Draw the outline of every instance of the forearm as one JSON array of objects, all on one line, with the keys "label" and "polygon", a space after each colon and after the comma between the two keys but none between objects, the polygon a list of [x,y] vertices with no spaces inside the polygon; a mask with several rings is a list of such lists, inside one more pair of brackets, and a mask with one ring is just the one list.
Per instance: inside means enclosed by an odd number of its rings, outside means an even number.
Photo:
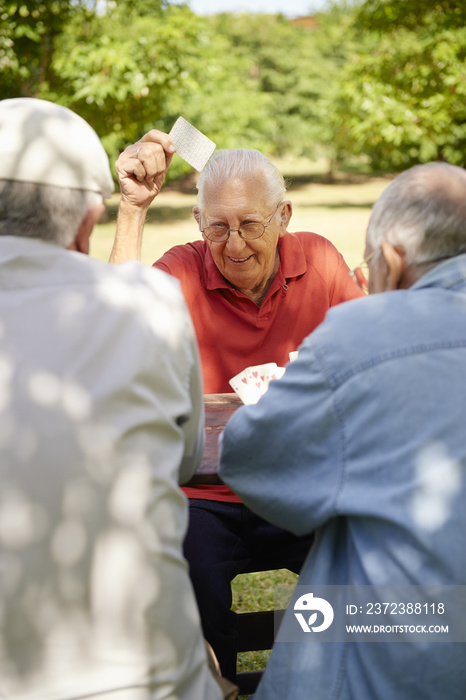
[{"label": "forearm", "polygon": [[150,204],[160,191],[172,158],[175,148],[170,136],[156,130],[152,130],[146,134],[135,144],[128,146],[115,163],[115,167],[119,182],[122,195],[118,213],[116,235],[109,262],[116,264],[129,260],[140,260],[141,255],[143,231],[147,212]]},{"label": "forearm", "polygon": [[288,365],[282,379],[271,382],[268,390],[258,403],[240,407],[229,420],[220,440],[220,455],[219,476],[244,502],[255,513],[266,520],[297,535],[309,534],[327,520],[342,484],[341,467],[343,460],[341,452],[343,441],[340,417],[335,410],[333,390],[327,381],[308,338],[300,348],[298,360]]},{"label": "forearm", "polygon": [[122,198],[119,206],[115,238],[109,261],[110,263],[117,264],[129,260],[140,260],[142,247],[143,231],[148,209],[148,206],[141,207],[130,204]]}]

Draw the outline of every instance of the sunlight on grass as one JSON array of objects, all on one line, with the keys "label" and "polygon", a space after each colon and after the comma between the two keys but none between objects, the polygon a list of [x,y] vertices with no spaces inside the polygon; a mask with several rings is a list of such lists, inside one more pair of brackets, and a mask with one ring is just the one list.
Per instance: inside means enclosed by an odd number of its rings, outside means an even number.
[{"label": "sunlight on grass", "polygon": [[233,601],[232,609],[237,613],[259,610],[274,610],[274,587],[280,585],[295,585],[298,577],[297,575],[285,569],[278,570],[243,574],[236,577],[232,583]]}]

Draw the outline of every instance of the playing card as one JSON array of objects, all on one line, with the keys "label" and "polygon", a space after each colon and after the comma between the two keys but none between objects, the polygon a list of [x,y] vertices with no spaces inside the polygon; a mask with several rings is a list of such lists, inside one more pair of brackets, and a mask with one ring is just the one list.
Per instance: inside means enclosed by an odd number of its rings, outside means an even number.
[{"label": "playing card", "polygon": [[247,368],[229,380],[230,385],[245,405],[256,403],[260,397],[260,393],[256,386],[254,387],[253,383],[249,381],[248,372],[249,368]]},{"label": "playing card", "polygon": [[271,380],[281,378],[286,369],[282,367],[277,367],[276,363],[266,363],[262,365],[252,366],[247,368],[228,381],[233,389],[246,405],[256,403],[267,390]]},{"label": "playing card", "polygon": [[215,143],[187,121],[183,117],[179,117],[176,121],[169,134],[174,142],[178,155],[194,168],[200,172],[204,168],[216,147]]},{"label": "playing card", "polygon": [[276,363],[266,363],[266,364],[249,367],[247,371],[248,380],[253,387],[258,391],[260,397],[268,388],[269,379],[277,369]]},{"label": "playing card", "polygon": [[243,387],[247,387],[248,381],[246,374],[246,370],[242,371],[230,379],[229,383],[234,390],[239,395]]},{"label": "playing card", "polygon": [[274,366],[276,367],[269,370],[265,370],[264,373],[260,375],[263,379],[264,393],[268,388],[270,381],[280,379],[283,375],[285,371],[284,367]]}]

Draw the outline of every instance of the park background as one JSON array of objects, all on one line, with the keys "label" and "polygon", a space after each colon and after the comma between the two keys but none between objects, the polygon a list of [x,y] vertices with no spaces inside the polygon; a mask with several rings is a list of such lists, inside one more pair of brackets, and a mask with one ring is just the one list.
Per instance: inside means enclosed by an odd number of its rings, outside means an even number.
[{"label": "park background", "polygon": [[[215,141],[218,148],[247,147],[260,149],[280,166],[289,183],[289,196],[295,208],[290,230],[311,230],[329,237],[339,248],[351,267],[359,262],[370,207],[395,173],[417,163],[439,160],[465,165],[466,129],[466,2],[455,0],[309,0],[309,13],[293,16],[293,6],[306,7],[305,3],[232,0],[228,3],[191,0],[196,7],[249,6],[250,12],[199,15],[188,2],[156,0],[0,0],[0,98],[27,96],[48,99],[71,108],[86,119],[97,131],[113,164],[120,152],[152,127],[168,132],[180,114]],[[164,190],[150,211],[143,249],[143,261],[150,264],[171,245],[198,237],[190,212],[195,200],[195,172],[175,155]],[[109,201],[106,214],[94,235],[90,254],[108,260],[114,231],[118,195]],[[255,11],[265,6],[284,7],[282,15]]]},{"label": "park background", "polygon": [[[0,98],[27,96],[47,99],[71,108],[87,120],[98,133],[113,164],[122,149],[153,127],[168,132],[180,114],[215,141],[218,148],[247,147],[260,149],[275,162],[287,178],[294,210],[290,230],[312,230],[331,239],[352,267],[362,256],[365,229],[373,202],[396,173],[417,163],[442,160],[464,167],[466,159],[466,3],[462,0],[314,0],[309,2],[309,12],[292,17],[284,5],[283,13],[254,12],[254,0],[244,3],[250,12],[200,15],[188,3],[157,0],[0,0]],[[196,174],[175,154],[166,185],[149,212],[142,254],[143,263],[152,264],[168,247],[199,237],[190,213],[195,201]],[[287,571],[238,577],[234,584],[234,604],[237,610],[273,608],[273,586],[297,579]],[[105,215],[92,237],[91,255],[107,260],[110,253],[119,198],[117,193],[108,201]],[[242,659],[243,668],[253,668],[264,661],[264,654],[249,654]]]}]

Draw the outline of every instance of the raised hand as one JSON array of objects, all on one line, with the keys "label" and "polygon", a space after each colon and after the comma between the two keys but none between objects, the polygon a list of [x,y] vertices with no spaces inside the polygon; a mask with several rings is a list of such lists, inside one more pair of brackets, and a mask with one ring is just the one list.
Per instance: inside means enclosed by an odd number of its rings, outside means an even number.
[{"label": "raised hand", "polygon": [[144,208],[148,207],[155,197],[159,194],[174,153],[176,149],[170,136],[158,130],[152,130],[147,133],[137,142],[127,147],[120,155],[115,164],[116,171],[120,185],[122,199],[131,205]]}]

